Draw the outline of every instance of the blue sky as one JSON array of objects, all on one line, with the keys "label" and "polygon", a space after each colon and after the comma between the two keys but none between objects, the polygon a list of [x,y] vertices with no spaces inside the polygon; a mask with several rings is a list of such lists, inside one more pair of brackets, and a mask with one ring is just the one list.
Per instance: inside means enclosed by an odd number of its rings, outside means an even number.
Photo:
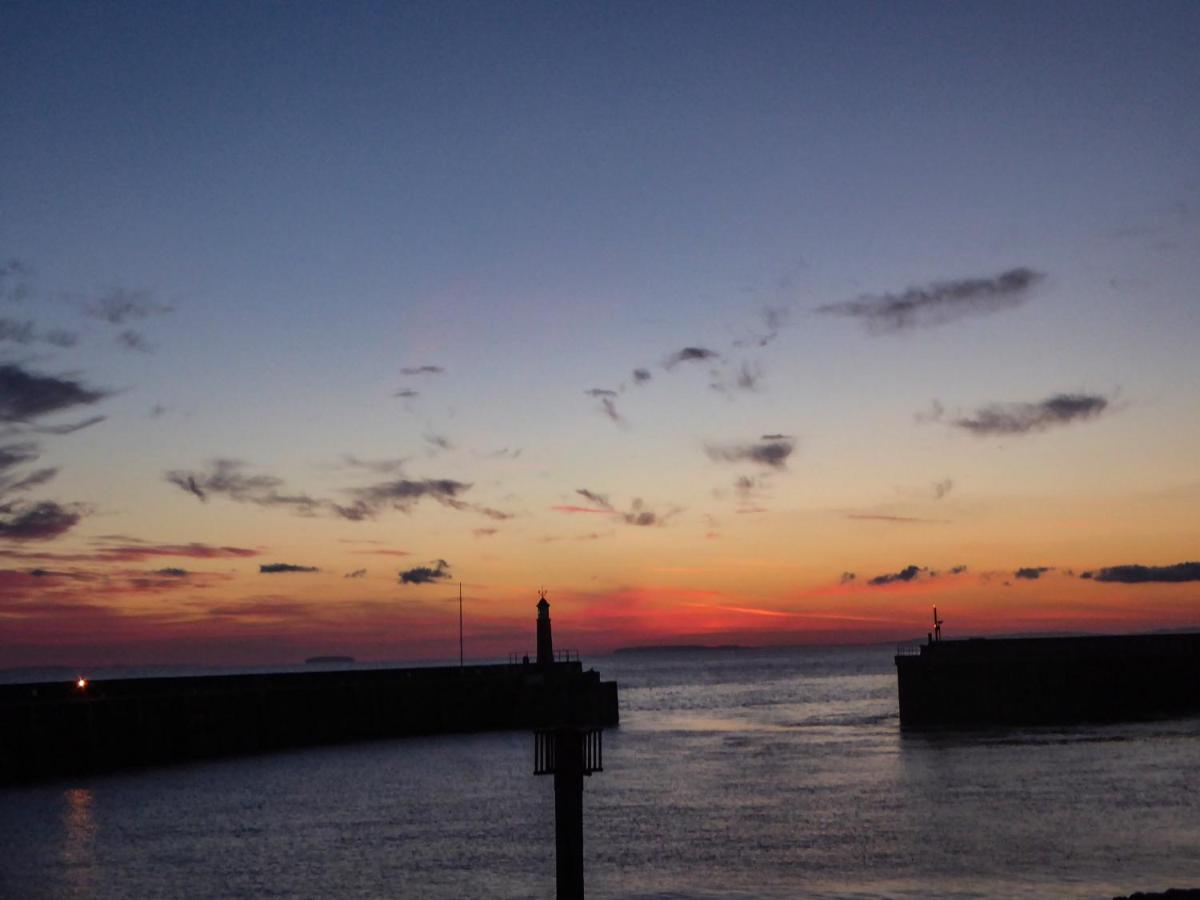
[{"label": "blue sky", "polygon": [[[59,471],[40,497],[85,504],[88,515],[41,547],[84,546],[105,534],[252,546],[340,573],[352,563],[330,549],[368,533],[424,559],[448,558],[485,595],[504,598],[552,573],[561,592],[617,590],[644,583],[662,558],[704,558],[719,534],[732,560],[770,546],[766,564],[791,572],[790,547],[814,546],[795,589],[859,569],[898,567],[922,549],[936,565],[1022,566],[1050,525],[1021,534],[1022,515],[1083,523],[1056,566],[1133,562],[1157,546],[1166,565],[1200,537],[1186,522],[1197,482],[1200,186],[1200,9],[1190,3],[726,4],[15,3],[0,7],[0,260],[17,261],[30,298],[0,310],[4,319],[79,333],[77,344],[0,342],[3,364],[112,391],[94,409],[107,419],[75,434],[38,438],[40,454]],[[230,457],[312,496],[332,497],[356,484],[344,458],[404,460],[406,478],[452,478],[471,486],[472,503],[512,513],[486,541],[453,509],[394,511],[355,523],[229,498],[197,502],[164,477]],[[1001,305],[878,332],[837,305],[971,282],[982,292],[1016,269],[1036,277]],[[1037,403],[1062,393],[1103,399],[1101,410],[1000,438],[952,426],[991,403]],[[661,519],[653,529],[621,528],[546,559],[582,517],[553,510],[580,501],[580,488],[608,495],[619,516],[637,497]],[[856,510],[954,525],[935,535],[859,534],[821,523]],[[707,449],[763,440],[770,433],[790,443],[787,465],[741,468]],[[748,587],[765,607],[796,611],[784,576]],[[134,300],[140,314],[113,324],[93,311],[112,296]],[[917,496],[947,479],[955,485],[936,515],[918,509]],[[261,594],[254,578],[221,586],[222,597],[249,603]],[[685,346],[713,351],[713,360],[664,365]],[[394,596],[395,569],[378,571],[377,597]],[[1121,514],[1163,494],[1169,512]],[[287,589],[332,600],[343,584]],[[1131,557],[1081,559],[1089,546]],[[668,586],[699,590],[701,575]]]}]

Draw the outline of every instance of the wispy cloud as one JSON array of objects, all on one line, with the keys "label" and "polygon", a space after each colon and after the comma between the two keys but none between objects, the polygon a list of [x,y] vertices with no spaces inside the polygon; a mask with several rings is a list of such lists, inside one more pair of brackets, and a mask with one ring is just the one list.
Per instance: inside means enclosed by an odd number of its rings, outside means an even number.
[{"label": "wispy cloud", "polygon": [[234,501],[268,507],[285,507],[304,515],[312,515],[322,506],[322,502],[305,494],[285,492],[283,480],[271,475],[246,473],[246,463],[233,459],[216,459],[211,462],[207,471],[171,470],[164,475],[168,482],[204,501],[211,495],[223,496]]},{"label": "wispy cloud", "polygon": [[400,368],[400,374],[408,376],[431,375],[442,374],[446,371],[442,366],[436,365],[420,365],[420,366]]},{"label": "wispy cloud", "polygon": [[336,506],[337,512],[345,518],[353,520],[372,517],[382,510],[389,508],[409,513],[415,505],[424,499],[429,499],[443,505],[462,510],[469,506],[458,498],[472,487],[468,484],[450,479],[396,479],[349,490],[354,502],[348,506]]},{"label": "wispy cloud", "polygon": [[1019,435],[1046,430],[1050,428],[1095,418],[1109,408],[1111,402],[1103,396],[1092,394],[1057,394],[1038,402],[1014,402],[989,404],[973,414],[952,419],[950,424],[980,436],[1007,435]]},{"label": "wispy cloud", "polygon": [[618,411],[612,397],[605,396],[600,398],[600,410],[605,416],[618,425],[624,424],[625,420]]},{"label": "wispy cloud", "polygon": [[137,331],[132,329],[126,329],[119,333],[116,338],[118,345],[127,350],[145,353],[153,352],[154,347],[144,335]]},{"label": "wispy cloud", "polygon": [[18,320],[7,318],[0,318],[0,342],[14,343],[20,345],[29,345],[35,343],[43,343],[63,348],[73,346],[78,341],[78,336],[74,333],[58,329],[42,332],[36,329],[33,320]]},{"label": "wispy cloud", "polygon": [[141,320],[173,311],[173,307],[155,300],[148,290],[134,290],[123,288],[115,288],[84,307],[88,315],[112,325],[121,325],[131,321]]},{"label": "wispy cloud", "polygon": [[576,493],[595,505],[591,507],[572,505],[559,505],[551,508],[556,511],[572,513],[589,513],[606,514],[618,518],[626,524],[641,527],[648,527],[662,525],[682,510],[674,507],[664,512],[657,512],[649,507],[641,498],[634,498],[628,510],[621,510],[614,506],[607,495],[586,489],[577,489]]},{"label": "wispy cloud", "polygon": [[631,376],[634,384],[637,385],[642,385],[652,380],[652,374],[649,369],[640,367],[634,369]]},{"label": "wispy cloud", "polygon": [[932,520],[924,519],[917,517],[888,514],[858,513],[846,513],[846,518],[853,520],[884,522],[898,524],[915,524],[926,523]]},{"label": "wispy cloud", "polygon": [[17,303],[23,302],[31,296],[32,290],[29,282],[33,274],[30,266],[21,260],[11,258],[0,263],[0,299],[6,302]]},{"label": "wispy cloud", "polygon": [[355,579],[365,577],[368,571],[364,568],[360,568],[347,573],[342,577],[349,579]]},{"label": "wispy cloud", "polygon": [[421,584],[434,583],[451,578],[450,564],[441,558],[426,565],[413,568],[399,572],[399,583],[404,584]]},{"label": "wispy cloud", "polygon": [[908,287],[904,292],[862,296],[854,300],[824,305],[817,308],[818,313],[854,318],[863,322],[868,332],[874,334],[894,333],[919,327],[937,326],[966,317],[988,314],[1019,305],[1027,300],[1032,288],[1045,277],[1040,273],[1024,267],[1009,270],[994,276],[940,281],[921,286]]},{"label": "wispy cloud", "polygon": [[97,547],[94,551],[79,553],[57,553],[38,551],[24,551],[16,552],[0,550],[0,557],[45,560],[59,562],[138,562],[157,557],[175,557],[201,559],[247,558],[260,555],[260,551],[254,549],[193,543],[183,544],[157,544],[146,542],[139,542],[129,538],[121,538],[114,541],[101,540],[93,542]]},{"label": "wispy cloud", "polygon": [[932,488],[934,499],[941,500],[953,489],[954,483],[952,479],[947,478],[934,483]]}]

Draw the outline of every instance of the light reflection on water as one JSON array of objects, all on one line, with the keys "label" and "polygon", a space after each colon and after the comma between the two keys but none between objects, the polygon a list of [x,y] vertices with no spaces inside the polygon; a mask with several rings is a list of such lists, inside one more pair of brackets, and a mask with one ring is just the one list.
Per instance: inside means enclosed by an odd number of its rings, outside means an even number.
[{"label": "light reflection on water", "polygon": [[[585,783],[587,883],[589,897],[1052,896],[1098,897],[1200,881],[1200,720],[1064,729],[1028,729],[949,734],[901,734],[896,714],[894,671],[889,648],[624,656],[592,661],[603,674],[621,681],[622,728],[605,733],[605,770]],[[0,897],[550,897],[554,891],[552,780],[533,777],[529,734],[505,733],[370,743],[180,766],[0,792]]]},{"label": "light reflection on water", "polygon": [[66,789],[63,793],[63,825],[62,856],[65,873],[69,880],[71,893],[78,896],[86,896],[96,888],[93,847],[96,834],[96,823],[92,812],[93,792],[87,788],[75,787]]}]

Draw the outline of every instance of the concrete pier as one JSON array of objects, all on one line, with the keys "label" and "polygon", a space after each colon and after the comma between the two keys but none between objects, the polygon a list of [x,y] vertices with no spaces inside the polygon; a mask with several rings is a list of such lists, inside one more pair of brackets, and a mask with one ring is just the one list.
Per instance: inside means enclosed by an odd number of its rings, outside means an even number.
[{"label": "concrete pier", "polygon": [[1003,725],[1117,721],[1200,713],[1200,633],[1045,638],[942,640],[899,648],[896,658],[901,725],[906,727]]},{"label": "concrete pier", "polygon": [[480,665],[461,667],[375,669],[91,681],[82,687],[73,682],[0,685],[0,783],[18,783],[57,776],[334,742],[428,734],[549,727],[560,722],[564,708],[600,727],[618,724],[617,685],[574,661],[543,664]]}]

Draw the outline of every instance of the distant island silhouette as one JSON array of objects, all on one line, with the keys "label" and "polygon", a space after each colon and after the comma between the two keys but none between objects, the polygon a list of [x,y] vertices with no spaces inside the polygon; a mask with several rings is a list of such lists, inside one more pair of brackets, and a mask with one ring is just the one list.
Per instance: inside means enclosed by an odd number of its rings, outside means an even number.
[{"label": "distant island silhouette", "polygon": [[338,655],[326,655],[310,657],[305,660],[305,664],[329,664],[352,663],[356,661],[354,656]]}]

